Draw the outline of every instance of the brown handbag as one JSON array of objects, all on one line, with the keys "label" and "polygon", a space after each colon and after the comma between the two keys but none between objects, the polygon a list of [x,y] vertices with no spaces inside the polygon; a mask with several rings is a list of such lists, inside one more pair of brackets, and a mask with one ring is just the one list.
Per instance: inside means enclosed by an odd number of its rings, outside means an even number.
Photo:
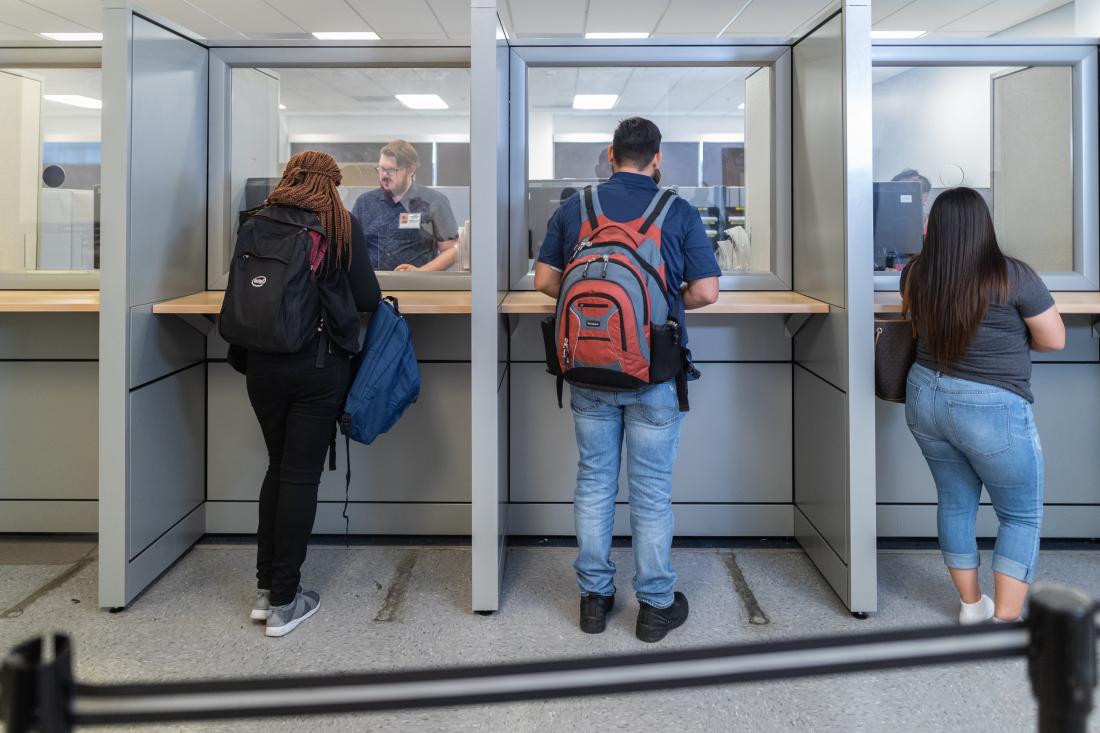
[{"label": "brown handbag", "polygon": [[904,404],[906,396],[906,384],[908,373],[916,358],[917,340],[913,323],[907,319],[875,319],[875,394],[880,399]]}]

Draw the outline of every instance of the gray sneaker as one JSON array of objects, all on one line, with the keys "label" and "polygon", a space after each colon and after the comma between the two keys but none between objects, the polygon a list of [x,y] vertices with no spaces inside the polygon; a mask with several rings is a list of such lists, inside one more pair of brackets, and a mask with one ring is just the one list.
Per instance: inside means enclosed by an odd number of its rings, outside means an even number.
[{"label": "gray sneaker", "polygon": [[249,617],[254,621],[266,621],[271,612],[270,597],[270,590],[266,589],[257,589],[254,605]]},{"label": "gray sneaker", "polygon": [[292,602],[282,606],[273,606],[266,622],[266,635],[270,637],[280,637],[286,635],[319,610],[320,604],[319,594],[312,591],[298,593]]}]

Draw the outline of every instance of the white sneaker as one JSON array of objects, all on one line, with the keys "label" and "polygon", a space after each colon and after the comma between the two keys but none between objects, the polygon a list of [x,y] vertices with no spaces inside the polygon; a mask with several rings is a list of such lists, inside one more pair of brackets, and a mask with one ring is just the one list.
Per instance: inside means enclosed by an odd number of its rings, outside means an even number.
[{"label": "white sneaker", "polygon": [[270,590],[262,589],[256,589],[256,597],[253,608],[250,615],[251,620],[256,621],[266,621],[271,612],[270,597]]},{"label": "white sneaker", "polygon": [[292,631],[299,625],[317,612],[320,605],[319,594],[312,591],[299,592],[293,601],[283,606],[272,607],[271,612],[266,621],[265,634],[269,637],[281,637]]},{"label": "white sneaker", "polygon": [[995,608],[993,600],[983,594],[978,602],[972,603],[962,602],[959,614],[959,621],[960,625],[974,625],[984,623],[992,619],[994,615]]}]

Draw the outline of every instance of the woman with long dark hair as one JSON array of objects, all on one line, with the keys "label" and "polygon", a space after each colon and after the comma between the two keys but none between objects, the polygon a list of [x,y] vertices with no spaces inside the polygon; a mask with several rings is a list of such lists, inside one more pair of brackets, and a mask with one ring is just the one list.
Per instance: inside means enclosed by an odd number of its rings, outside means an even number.
[{"label": "woman with long dark hair", "polygon": [[351,380],[351,358],[359,351],[359,312],[376,310],[381,294],[360,227],[343,205],[336,189],[343,177],[334,159],[326,153],[307,151],[292,156],[279,183],[256,216],[324,233],[311,250],[310,260],[323,309],[322,330],[297,354],[271,354],[249,350],[247,361],[247,390],[269,453],[269,466],[260,490],[256,602],[250,617],[266,622],[267,636],[284,636],[319,609],[320,595],[300,588],[301,569],[315,518],[320,475]]},{"label": "woman with long dark hair", "polygon": [[[960,624],[1019,619],[1037,563],[1043,503],[1043,456],[1031,408],[1031,351],[1056,351],[1064,348],[1065,328],[1048,290],[1031,267],[1000,252],[987,206],[979,193],[969,188],[953,188],[942,193],[931,207],[924,247],[902,273],[903,310],[911,316],[918,336],[917,358],[907,377],[906,420],[928,463],[938,492],[938,537],[943,557],[961,599]],[[989,494],[999,524],[993,556],[994,600],[981,593],[978,576],[979,555],[974,532],[982,485]]]}]

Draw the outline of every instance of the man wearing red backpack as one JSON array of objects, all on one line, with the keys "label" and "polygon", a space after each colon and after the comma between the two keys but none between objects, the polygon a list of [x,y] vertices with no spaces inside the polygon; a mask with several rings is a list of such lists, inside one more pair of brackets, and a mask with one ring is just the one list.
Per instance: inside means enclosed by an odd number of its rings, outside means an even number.
[{"label": "man wearing red backpack", "polygon": [[580,457],[574,506],[579,552],[575,566],[580,592],[580,629],[587,633],[602,633],[615,599],[615,569],[610,554],[623,437],[626,441],[631,525],[636,570],[634,586],[639,603],[636,634],[643,641],[656,642],[686,621],[689,606],[683,593],[675,590],[676,576],[670,558],[674,521],[671,502],[672,471],[678,449],[682,411],[686,406],[686,329],[683,312],[716,302],[720,271],[698,212],[685,201],[658,187],[661,133],[653,122],[636,116],[620,122],[607,155],[614,173],[606,182],[570,197],[551,217],[536,267],[535,288],[559,300],[555,317],[545,325],[550,368],[571,384],[571,402]]}]

